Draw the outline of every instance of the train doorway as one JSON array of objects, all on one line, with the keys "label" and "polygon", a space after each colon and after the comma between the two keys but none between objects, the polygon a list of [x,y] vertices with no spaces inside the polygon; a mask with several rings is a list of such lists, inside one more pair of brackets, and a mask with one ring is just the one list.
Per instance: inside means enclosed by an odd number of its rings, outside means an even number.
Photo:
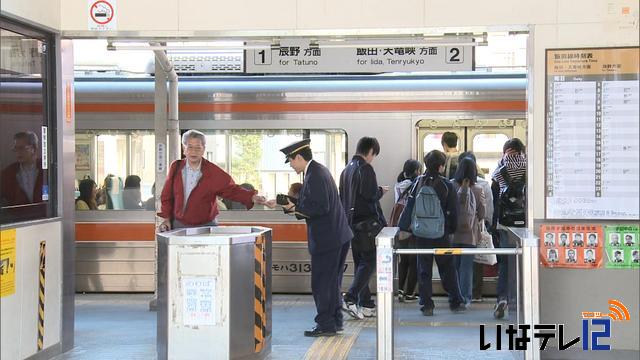
[{"label": "train doorway", "polygon": [[[445,132],[454,132],[458,137],[458,152],[472,151],[476,156],[477,162],[482,172],[481,176],[490,181],[493,172],[502,156],[502,149],[505,142],[510,139],[516,137],[526,143],[526,120],[522,118],[480,119],[439,119],[422,116],[417,118],[416,127],[416,153],[417,159],[423,159],[426,154],[433,150],[443,150],[441,139]],[[488,296],[495,296],[497,281],[497,265],[492,266],[476,264],[475,272],[482,268],[482,288],[480,298]],[[441,284],[438,269],[434,262],[433,271],[433,289],[436,294],[446,294]]]}]

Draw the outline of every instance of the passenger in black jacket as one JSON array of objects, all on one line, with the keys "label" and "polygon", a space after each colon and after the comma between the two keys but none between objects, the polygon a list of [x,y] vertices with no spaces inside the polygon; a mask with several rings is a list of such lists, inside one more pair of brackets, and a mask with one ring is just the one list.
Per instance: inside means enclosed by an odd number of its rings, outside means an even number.
[{"label": "passenger in black jacket", "polygon": [[[420,187],[426,183],[431,184],[438,196],[445,219],[445,233],[442,238],[434,239],[421,238],[416,236],[416,247],[428,249],[439,248],[448,248],[452,246],[449,235],[455,233],[457,222],[457,195],[451,183],[444,178],[441,174],[444,169],[446,158],[444,153],[434,149],[426,155],[424,159],[426,170],[425,174],[417,180],[411,196],[416,197]],[[459,286],[457,273],[454,263],[454,257],[447,255],[440,255],[435,257],[442,284],[445,290],[449,295],[449,305],[452,312],[462,312],[466,310]],[[418,275],[421,311],[426,316],[432,316],[435,305],[432,299],[432,272],[434,255],[418,255]]]},{"label": "passenger in black jacket", "polygon": [[375,316],[375,304],[371,297],[369,286],[369,281],[375,270],[376,256],[375,241],[375,230],[379,231],[382,227],[386,226],[386,221],[382,212],[379,201],[389,188],[378,186],[376,174],[371,164],[380,151],[380,146],[376,138],[368,137],[363,137],[358,142],[355,155],[340,175],[340,195],[343,207],[346,211],[347,218],[355,236],[351,244],[354,267],[354,277],[353,282],[348,292],[344,294],[342,309],[355,319]]},{"label": "passenger in black jacket", "polygon": [[311,257],[311,282],[312,292],[317,310],[316,325],[313,329],[303,332],[305,336],[315,337],[320,336],[333,336],[343,328],[343,319],[341,311],[341,300],[340,291],[344,266],[349,247],[349,242],[354,235],[348,225],[335,182],[327,168],[312,159],[312,153],[309,139],[305,139],[281,149],[293,169],[299,174],[304,172],[304,179],[296,205],[290,203],[284,206],[286,211],[293,212],[298,219],[305,219],[307,226],[308,246]]}]

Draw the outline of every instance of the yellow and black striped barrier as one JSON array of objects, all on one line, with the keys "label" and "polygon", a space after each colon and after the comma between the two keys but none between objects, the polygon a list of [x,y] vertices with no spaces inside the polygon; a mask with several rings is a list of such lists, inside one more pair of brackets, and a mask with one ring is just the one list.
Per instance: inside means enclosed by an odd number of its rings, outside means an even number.
[{"label": "yellow and black striped barrier", "polygon": [[39,251],[39,276],[38,309],[37,339],[37,350],[40,351],[43,349],[44,331],[44,322],[45,290],[45,276],[46,254],[46,242],[41,240]]},{"label": "yellow and black striped barrier", "polygon": [[255,315],[254,328],[254,352],[259,353],[264,348],[266,332],[266,261],[265,240],[264,236],[261,235],[256,238],[254,254],[255,254],[254,263],[254,286],[255,290],[254,295],[254,311]]}]

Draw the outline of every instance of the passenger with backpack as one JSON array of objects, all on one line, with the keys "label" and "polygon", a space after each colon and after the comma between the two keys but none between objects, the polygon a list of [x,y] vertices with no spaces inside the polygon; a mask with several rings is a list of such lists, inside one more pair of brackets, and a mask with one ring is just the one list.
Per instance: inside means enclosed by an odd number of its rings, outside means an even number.
[{"label": "passenger with backpack", "polygon": [[[485,216],[486,200],[483,188],[477,182],[477,165],[471,158],[467,157],[461,159],[458,165],[457,170],[452,181],[454,190],[457,194],[458,203],[458,224],[452,238],[453,247],[460,248],[475,248],[480,239],[481,233],[481,226]],[[473,271],[474,261],[474,255],[456,255],[455,260],[461,292],[467,307],[471,304],[472,298]]]},{"label": "passenger with backpack", "polygon": [[[499,239],[499,248],[512,248],[518,245],[510,241],[508,232],[498,226],[526,226],[526,176],[527,162],[524,143],[517,138],[512,138],[503,145],[503,156],[492,176],[493,181],[492,188],[494,192],[494,227]],[[494,309],[494,317],[501,320],[508,309],[509,302],[515,301],[515,259],[511,256],[498,256],[498,269],[497,302]]]},{"label": "passenger with backpack", "polygon": [[[404,162],[403,170],[398,176],[396,184],[394,188],[395,192],[395,203],[391,213],[389,226],[398,226],[399,218],[407,203],[414,180],[422,173],[422,164],[416,160],[410,159]],[[398,276],[399,280],[398,291],[398,300],[401,302],[410,301],[414,301],[418,298],[415,293],[417,281],[417,255],[404,254],[399,256],[398,267]],[[415,249],[415,238],[412,236],[399,236],[397,244],[397,248],[406,249]]]},{"label": "passenger with backpack", "polygon": [[[400,219],[399,226],[401,230],[411,232],[416,238],[416,244],[417,248],[431,249],[436,248],[447,248],[452,247],[448,236],[455,232],[457,223],[457,204],[456,194],[451,183],[441,176],[446,160],[445,154],[437,150],[433,150],[426,155],[424,160],[426,168],[425,174],[417,178],[412,188],[410,197]],[[449,306],[452,312],[465,312],[464,300],[461,296],[453,257],[449,255],[439,255],[435,257],[443,286],[449,297]],[[432,299],[432,274],[434,255],[418,255],[418,275],[421,311],[424,316],[433,316],[435,304]]]}]

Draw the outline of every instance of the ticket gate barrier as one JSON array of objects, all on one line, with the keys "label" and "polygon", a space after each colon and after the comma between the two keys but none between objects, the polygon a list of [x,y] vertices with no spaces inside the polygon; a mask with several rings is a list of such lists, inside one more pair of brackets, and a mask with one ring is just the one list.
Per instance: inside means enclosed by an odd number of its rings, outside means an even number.
[{"label": "ticket gate barrier", "polygon": [[[395,227],[386,227],[376,236],[376,247],[377,297],[378,305],[376,341],[377,345],[376,354],[378,360],[392,360],[394,356],[394,273],[395,269],[394,262],[395,255],[412,254],[428,254],[445,256],[458,255],[491,254],[516,256],[517,285],[516,283],[517,300],[522,299],[522,309],[516,310],[517,316],[517,323],[534,324],[539,323],[538,280],[538,238],[527,228],[510,228],[502,227],[501,230],[506,231],[518,238],[518,248],[499,248],[493,249],[471,248],[404,249],[394,249],[394,240],[399,229]],[[524,353],[524,360],[540,360],[539,338],[532,338],[528,348]],[[515,302],[519,308],[520,301]]]}]

